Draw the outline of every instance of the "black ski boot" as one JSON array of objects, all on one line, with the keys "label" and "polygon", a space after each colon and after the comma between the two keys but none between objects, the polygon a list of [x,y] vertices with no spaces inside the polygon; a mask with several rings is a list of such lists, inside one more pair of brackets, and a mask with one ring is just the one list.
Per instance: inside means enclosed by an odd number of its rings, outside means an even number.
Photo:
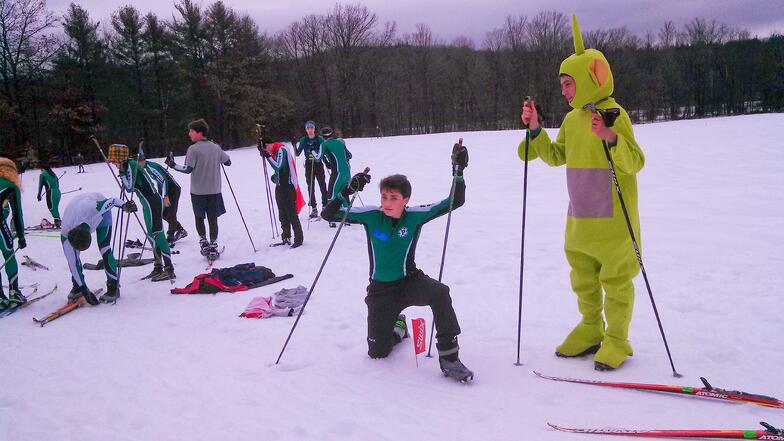
[{"label": "black ski boot", "polygon": [[61,225],[62,222],[60,218],[54,218],[54,228],[56,229],[60,229],[62,228]]},{"label": "black ski boot", "polygon": [[598,371],[603,372],[616,370],[613,367],[603,363],[596,361],[595,362],[595,370]]},{"label": "black ski boot", "polygon": [[107,282],[107,292],[101,295],[99,299],[101,303],[108,304],[114,304],[120,296],[120,293],[116,279],[111,281]]},{"label": "black ski boot", "polygon": [[471,380],[473,380],[474,373],[465,366],[459,359],[455,353],[453,357],[447,356],[443,357],[439,357],[439,364],[444,376],[454,379],[462,383],[466,383]]},{"label": "black ski boot", "polygon": [[319,218],[319,214],[316,207],[314,207],[316,206],[312,207],[311,212],[309,216],[310,219],[317,219]]},{"label": "black ski boot", "polygon": [[329,225],[330,228],[336,228],[337,226],[337,224],[333,222],[330,222]]},{"label": "black ski boot", "polygon": [[141,280],[152,279],[154,280],[155,278],[160,276],[164,271],[162,266],[158,263],[154,264],[154,268],[151,273],[141,279]]},{"label": "black ski boot", "polygon": [[152,281],[155,282],[169,280],[175,280],[176,278],[173,267],[172,266],[168,266],[158,275],[151,278]]},{"label": "black ski boot", "polygon": [[100,302],[96,297],[92,291],[85,285],[81,287],[74,286],[68,296],[68,303],[73,303],[79,300],[80,297],[84,297],[85,301],[89,304],[94,306],[99,304]]},{"label": "black ski boot", "polygon": [[573,355],[566,355],[560,352],[556,351],[555,355],[560,358],[575,358],[582,357],[588,355],[595,354],[600,348],[600,344],[595,344],[597,345],[592,346],[577,354]]},{"label": "black ski boot", "polygon": [[11,289],[9,292],[9,297],[8,299],[12,306],[18,306],[22,304],[27,302],[27,298],[17,289]]},{"label": "black ski boot", "polygon": [[406,316],[404,314],[400,314],[395,322],[394,327],[394,331],[395,336],[399,338],[399,341],[409,337],[409,334],[407,330]]},{"label": "black ski boot", "polygon": [[199,241],[200,251],[201,255],[206,257],[209,253],[209,245],[210,245],[206,238],[202,237]]},{"label": "black ski boot", "polygon": [[217,260],[220,256],[220,250],[217,243],[215,242],[210,242],[207,248],[207,252],[206,256],[209,261],[213,261]]}]

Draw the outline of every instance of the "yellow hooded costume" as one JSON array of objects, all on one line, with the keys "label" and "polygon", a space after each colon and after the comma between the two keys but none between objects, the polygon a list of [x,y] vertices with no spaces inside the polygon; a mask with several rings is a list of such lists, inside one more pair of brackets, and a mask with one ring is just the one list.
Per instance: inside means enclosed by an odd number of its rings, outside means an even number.
[{"label": "yellow hooded costume", "polygon": [[[615,189],[601,139],[591,131],[591,112],[582,108],[589,103],[594,103],[598,109],[620,109],[620,115],[612,128],[619,135],[615,144],[610,146],[610,152],[638,244],[640,240],[636,174],[644,166],[644,155],[634,137],[629,115],[613,100],[613,77],[606,58],[597,50],[584,48],[576,16],[572,16],[575,52],[561,63],[559,74],[573,77],[576,87],[575,96],[570,105],[573,109],[566,116],[553,143],[544,129],[532,131],[529,147],[529,160],[538,157],[551,166],[566,165],[569,203],[565,239],[565,253],[571,268],[571,285],[578,298],[578,306],[582,319],[556,350],[563,356],[576,356],[601,343],[594,360],[613,368],[619,367],[632,352],[628,339],[628,329],[633,311],[634,289],[632,279],[639,273],[639,266]],[[525,161],[525,139],[518,146],[518,155]]]}]

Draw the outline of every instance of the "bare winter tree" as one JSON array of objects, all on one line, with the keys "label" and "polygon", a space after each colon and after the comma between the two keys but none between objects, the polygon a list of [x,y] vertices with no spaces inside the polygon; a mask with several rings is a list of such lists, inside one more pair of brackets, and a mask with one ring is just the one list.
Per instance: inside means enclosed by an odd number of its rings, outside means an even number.
[{"label": "bare winter tree", "polygon": [[46,3],[42,0],[0,0],[0,79],[2,83],[0,94],[4,117],[0,123],[0,135],[10,128],[11,138],[2,137],[0,147],[13,155],[34,139],[29,126],[37,121],[32,121],[28,109],[29,101],[35,99],[32,95],[32,83],[40,80],[48,64],[59,48],[58,42],[51,33],[58,20],[46,8]]}]

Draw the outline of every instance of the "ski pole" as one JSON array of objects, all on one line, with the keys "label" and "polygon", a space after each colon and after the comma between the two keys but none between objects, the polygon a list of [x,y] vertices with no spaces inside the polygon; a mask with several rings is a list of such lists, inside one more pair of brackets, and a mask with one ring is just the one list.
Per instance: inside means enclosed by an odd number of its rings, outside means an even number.
[{"label": "ski pole", "polygon": [[[127,216],[125,221],[124,238],[122,232],[119,234],[121,242],[120,247],[120,260],[118,261],[117,276],[118,287],[122,286],[120,280],[121,280],[122,266],[120,262],[123,260],[127,244],[127,238],[130,220],[130,216]],[[129,201],[133,201],[134,191],[136,180],[136,174],[132,169],[131,174],[131,190],[132,190]],[[139,155],[142,150],[142,147],[144,143],[144,138],[139,143],[139,147],[137,151],[136,159],[138,164]],[[141,259],[144,249],[142,248],[139,258]],[[154,241],[150,238],[151,245],[155,245]],[[143,228],[146,237],[145,240],[145,244],[148,236]],[[108,265],[108,262],[104,263]]]},{"label": "ski pole", "polygon": [[663,341],[669,360],[674,377],[683,377],[676,370],[657,307],[652,292],[645,268],[643,262],[640,251],[626,206],[624,201],[612,158],[610,154],[608,145],[606,141],[602,140],[603,147],[619,200],[626,222],[634,249],[645,283],[655,316]]},{"label": "ski pole", "polygon": [[242,221],[244,225],[250,241],[254,250],[254,253],[257,252],[255,245],[252,240],[252,238],[239,205],[235,194],[229,178],[227,174],[226,170],[223,164],[220,165],[222,169],[225,177],[229,186],[234,200],[239,212]]},{"label": "ski pole", "polygon": [[65,170],[61,175],[57,177],[58,182],[58,184],[60,180],[67,172],[67,170]]},{"label": "ski pole", "polygon": [[[115,181],[119,188],[121,193],[122,199],[124,199],[124,191],[123,186],[119,179],[115,174],[113,170],[96,137],[93,135],[91,138],[96,146]],[[149,239],[152,244],[156,243],[149,235],[146,229],[142,223],[139,217],[137,212],[132,213],[136,219],[138,224],[147,238]],[[132,180],[135,185],[135,175],[136,174],[132,173]],[[132,191],[130,200],[132,200],[134,192]],[[143,140],[140,142],[143,143]]]},{"label": "ski pole", "polygon": [[524,270],[524,254],[526,218],[527,196],[528,163],[529,157],[529,143],[530,139],[528,127],[526,127],[524,154],[525,158],[524,163],[523,190],[522,209],[522,217],[520,259],[519,288],[518,315],[517,338],[517,359],[515,363],[516,366],[521,366],[520,360],[521,346],[522,309],[523,288]]},{"label": "ski pole", "polygon": [[[447,215],[447,222],[445,234],[438,279],[439,284],[442,280],[445,259],[448,239],[451,221],[451,215],[453,207],[455,189],[457,180],[456,171],[457,173],[457,166],[453,166],[453,172],[452,185],[451,185],[449,201],[449,207]],[[431,323],[431,327],[430,338],[427,356],[428,358],[432,357],[431,353],[433,340],[433,336],[435,328],[435,319]],[[459,145],[462,147],[463,138],[459,138]]]},{"label": "ski pole", "polygon": [[8,263],[11,260],[15,258],[15,254],[21,249],[17,247],[18,248],[15,248],[11,254],[4,262],[2,266],[0,266],[0,270],[2,270]]},{"label": "ski pole", "polygon": [[[277,359],[275,365],[279,364],[281,358],[289,342],[307,304],[319,279],[339,235],[356,198],[358,192],[355,192],[351,198],[348,207],[345,212],[323,260],[305,299],[299,311],[281,351]],[[363,173],[367,174],[370,170],[370,168],[366,167]]]},{"label": "ski pole", "polygon": [[63,195],[79,191],[83,190],[82,189],[82,187],[77,188],[79,189],[70,190],[65,192],[61,192],[61,195]]},{"label": "ski pole", "polygon": [[267,162],[268,161],[264,160],[264,171],[268,206],[268,210],[270,218],[271,227],[273,239],[279,236],[279,231],[275,219],[278,217],[275,211],[275,204],[273,201],[274,198],[270,183],[269,176],[267,169]]},{"label": "ski pole", "polygon": [[[315,187],[314,189],[315,181],[315,176],[314,161],[307,159],[307,152],[305,155],[305,161],[310,164],[311,176],[310,183],[309,181],[308,186],[309,198],[311,203],[315,203]],[[311,219],[309,216],[308,220],[308,224],[307,228],[309,232],[310,222],[311,224]]]}]

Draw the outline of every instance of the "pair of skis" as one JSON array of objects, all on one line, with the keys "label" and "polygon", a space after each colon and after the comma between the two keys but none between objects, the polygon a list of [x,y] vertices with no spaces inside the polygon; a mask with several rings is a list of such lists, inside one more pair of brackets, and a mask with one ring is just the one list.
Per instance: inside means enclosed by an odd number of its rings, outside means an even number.
[{"label": "pair of skis", "polygon": [[[0,311],[0,318],[13,314],[21,309],[23,309],[45,298],[54,293],[58,289],[56,284],[50,291],[46,293],[39,296],[28,299],[26,302],[4,310]],[[39,290],[36,283],[32,294],[34,294]]]},{"label": "pair of skis", "polygon": [[[738,391],[732,391],[713,387],[705,378],[701,377],[704,387],[691,387],[638,383],[630,383],[599,381],[548,376],[535,371],[536,376],[549,380],[606,387],[668,393],[738,403],[751,403],[767,407],[784,409],[784,401],[768,396]],[[548,423],[551,428],[562,432],[627,436],[669,438],[703,438],[726,439],[752,439],[784,441],[784,430],[778,429],[767,423],[761,422],[765,430],[640,430],[618,429],[580,428],[570,428]]]}]

